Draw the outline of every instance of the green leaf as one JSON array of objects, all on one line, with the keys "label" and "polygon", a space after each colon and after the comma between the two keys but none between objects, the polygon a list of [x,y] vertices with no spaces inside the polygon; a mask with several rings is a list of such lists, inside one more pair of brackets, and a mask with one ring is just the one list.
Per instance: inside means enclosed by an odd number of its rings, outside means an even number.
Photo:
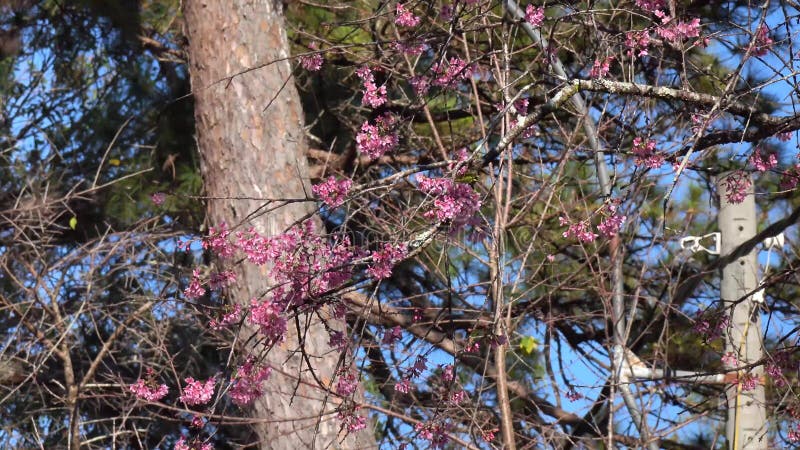
[{"label": "green leaf", "polygon": [[72,230],[75,230],[78,222],[77,218],[74,215],[69,221],[69,225]]},{"label": "green leaf", "polygon": [[537,339],[531,336],[527,336],[522,338],[520,342],[520,347],[526,355],[530,355],[538,349],[539,343]]}]

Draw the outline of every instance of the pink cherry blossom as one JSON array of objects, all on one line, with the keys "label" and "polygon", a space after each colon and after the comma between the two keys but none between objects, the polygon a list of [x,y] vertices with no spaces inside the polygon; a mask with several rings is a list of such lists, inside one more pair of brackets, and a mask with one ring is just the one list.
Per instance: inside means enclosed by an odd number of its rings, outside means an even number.
[{"label": "pink cherry blossom", "polygon": [[479,209],[481,204],[478,194],[467,184],[455,182],[448,178],[430,178],[420,174],[418,178],[419,189],[433,198],[433,208],[425,213],[424,217],[436,220],[440,222],[449,220],[456,229],[465,226]]},{"label": "pink cherry blossom", "polygon": [[632,153],[633,153],[635,157],[634,163],[637,165],[642,165],[650,169],[657,169],[664,163],[665,157],[656,151],[656,142],[652,140],[645,140],[639,137],[633,139]]},{"label": "pink cherry blossom", "polygon": [[229,392],[230,397],[234,404],[241,406],[249,404],[257,398],[263,395],[262,385],[263,381],[267,380],[271,373],[271,368],[255,364],[252,359],[248,359],[245,363],[238,367],[232,382],[233,385]]},{"label": "pink cherry blossom", "polygon": [[249,323],[258,326],[260,334],[266,339],[266,345],[270,345],[282,342],[285,338],[287,327],[287,322],[282,313],[283,311],[280,305],[275,303],[271,298],[263,300],[252,299],[248,319]]},{"label": "pink cherry blossom", "polygon": [[386,345],[391,345],[398,341],[402,338],[402,328],[399,326],[392,327],[394,328],[384,330],[383,338],[382,339],[382,343]]},{"label": "pink cherry blossom", "polygon": [[184,436],[180,436],[182,437],[175,443],[174,450],[214,450],[213,444],[209,443],[204,443],[196,439],[192,439],[188,444]]},{"label": "pink cherry blossom", "polygon": [[[577,222],[570,225],[567,230],[562,233],[563,238],[576,238],[579,242],[588,243],[593,242],[599,236],[589,230],[589,226],[587,222]],[[562,217],[559,219],[562,226],[570,222],[566,219]]]},{"label": "pink cherry blossom", "polygon": [[399,139],[394,130],[395,119],[388,112],[377,118],[374,125],[366,122],[362,125],[361,130],[356,137],[357,147],[360,153],[362,153],[373,159],[376,159],[393,150],[399,144]]},{"label": "pink cherry blossom", "polygon": [[656,34],[657,34],[664,39],[677,43],[687,38],[698,37],[700,34],[700,18],[693,18],[691,21],[687,22],[675,20],[671,20],[664,25],[660,26],[656,29]]},{"label": "pink cherry blossom", "polygon": [[468,67],[467,62],[457,57],[451,57],[447,63],[437,63],[432,66],[432,71],[437,75],[433,82],[434,85],[447,88],[455,88],[461,80],[469,80],[472,76],[472,68]]},{"label": "pink cherry blossom", "polygon": [[725,182],[726,198],[729,203],[738,204],[743,202],[747,195],[748,190],[751,186],[752,182],[748,174],[742,171],[738,171],[726,177]]},{"label": "pink cherry blossom", "polygon": [[[306,70],[313,72],[319,71],[323,63],[323,57],[321,53],[317,52],[316,53],[305,55],[300,56],[300,62],[302,67]],[[309,48],[312,50],[317,50],[318,46],[315,42],[309,43]]]},{"label": "pink cherry blossom", "polygon": [[602,60],[597,59],[594,61],[593,66],[590,72],[590,78],[594,79],[606,77],[610,70],[610,65],[614,58],[613,56],[610,56],[601,61]]},{"label": "pink cherry blossom", "polygon": [[151,194],[150,198],[152,203],[157,206],[162,206],[166,199],[166,194],[162,192],[156,192],[152,194]]},{"label": "pink cherry blossom", "polygon": [[348,370],[341,370],[338,375],[337,380],[336,388],[335,389],[337,394],[346,397],[352,395],[356,391],[358,384],[355,374]]},{"label": "pink cherry blossom", "polygon": [[755,34],[754,41],[752,49],[752,54],[756,56],[764,56],[768,53],[772,46],[774,42],[769,35],[769,28],[765,25],[761,25],[757,30]]},{"label": "pink cherry blossom", "polygon": [[208,236],[203,240],[202,244],[203,248],[211,251],[219,258],[224,259],[232,257],[235,253],[235,248],[228,239],[230,232],[227,227],[226,223],[223,222],[216,227],[214,226],[210,227]]},{"label": "pink cherry blossom", "polygon": [[749,160],[750,164],[757,170],[760,172],[764,172],[772,169],[776,167],[778,163],[777,156],[773,153],[769,154],[768,156],[761,153],[761,149],[757,147],[751,156]]},{"label": "pink cherry blossom", "polygon": [[218,272],[212,273],[209,282],[209,289],[219,289],[227,287],[235,283],[237,278],[235,272],[231,270],[226,270]]},{"label": "pink cherry blossom", "polygon": [[411,389],[410,380],[406,378],[399,382],[395,383],[394,388],[395,391],[405,394],[409,393]]},{"label": "pink cherry blossom", "polygon": [[312,186],[312,192],[328,206],[334,208],[343,204],[351,187],[352,187],[353,181],[349,178],[338,180],[331,175],[326,181]]},{"label": "pink cherry blossom", "polygon": [[543,8],[534,6],[529,4],[526,8],[525,13],[525,21],[529,23],[532,27],[536,28],[540,27],[543,22],[545,17]]},{"label": "pink cherry blossom", "polygon": [[151,371],[150,376],[148,380],[140,379],[133,385],[129,386],[129,390],[139,398],[148,401],[153,402],[163,399],[168,393],[169,389],[167,385],[163,384],[157,384]]},{"label": "pink cherry blossom", "polygon": [[356,74],[361,79],[364,86],[362,101],[363,105],[368,105],[375,108],[380,106],[387,102],[387,90],[385,85],[378,87],[375,83],[374,76],[371,70],[368,66],[363,66],[356,70]]},{"label": "pink cherry blossom", "polygon": [[204,404],[210,401],[213,396],[216,380],[215,378],[210,378],[204,382],[189,377],[185,379],[187,386],[183,388],[183,393],[179,398],[180,401],[185,403],[188,405],[197,405]]},{"label": "pink cherry blossom", "polygon": [[420,22],[420,17],[414,15],[411,11],[406,9],[405,5],[398,3],[396,7],[396,14],[395,23],[400,26],[412,28],[418,26]]},{"label": "pink cherry blossom", "polygon": [[189,300],[194,300],[201,297],[206,293],[206,289],[202,285],[200,276],[201,276],[199,269],[194,269],[190,283],[184,291],[184,296]]},{"label": "pink cherry blossom", "polygon": [[366,418],[360,415],[356,412],[355,408],[352,409],[340,410],[337,415],[337,417],[342,423],[344,428],[349,432],[355,432],[366,428]]},{"label": "pink cherry blossom", "polygon": [[396,244],[385,243],[380,250],[373,252],[371,256],[372,264],[366,271],[373,278],[377,280],[385,279],[391,277],[392,271],[395,264],[403,259],[407,254],[407,247],[404,243]]}]

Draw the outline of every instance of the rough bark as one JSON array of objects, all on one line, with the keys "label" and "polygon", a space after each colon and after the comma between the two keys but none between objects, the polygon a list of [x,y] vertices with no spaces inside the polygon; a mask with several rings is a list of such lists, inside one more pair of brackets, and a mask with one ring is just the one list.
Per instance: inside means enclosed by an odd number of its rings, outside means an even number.
[{"label": "rough bark", "polygon": [[[291,75],[288,47],[281,2],[270,0],[192,0],[184,2],[186,33],[189,39],[189,68],[196,105],[197,138],[202,158],[202,170],[208,202],[209,221],[212,225],[225,222],[231,226],[244,222],[245,229],[252,225],[263,234],[272,235],[282,232],[311,212],[312,202],[295,202],[265,214],[254,214],[267,203],[253,198],[305,198],[310,191],[307,184],[308,173],[300,102]],[[266,393],[252,408],[261,449],[362,448],[369,446],[369,428],[359,436],[343,437],[334,412],[337,402],[320,387],[297,351],[299,338],[294,333],[282,345],[271,350],[265,361],[275,370],[265,386]],[[328,334],[319,323],[314,323],[305,335],[303,345],[318,379],[330,384],[339,355],[328,347]],[[268,291],[270,284],[269,274],[257,267],[246,265],[238,269],[238,282],[231,292],[234,301],[244,305]]]}]

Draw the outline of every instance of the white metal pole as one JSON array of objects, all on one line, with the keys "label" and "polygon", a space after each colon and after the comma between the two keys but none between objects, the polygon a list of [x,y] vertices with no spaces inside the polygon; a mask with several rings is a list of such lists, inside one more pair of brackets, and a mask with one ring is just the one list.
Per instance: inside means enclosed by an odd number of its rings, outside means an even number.
[{"label": "white metal pole", "polygon": [[[758,286],[758,272],[757,251],[753,251],[737,259],[722,268],[721,297],[725,311],[729,314],[730,322],[725,335],[725,352],[731,352],[737,359],[736,365],[728,365],[728,369],[745,366],[761,360],[763,354],[759,305],[753,299],[752,294]],[[766,436],[767,429],[763,366],[738,371],[738,382],[725,387],[728,404],[726,433],[729,450],[764,450],[768,448]],[[726,179],[734,173],[725,173],[718,178],[717,184],[720,195],[720,207],[718,221],[721,238],[720,252],[722,258],[756,234],[756,209],[752,185],[741,203],[730,203],[726,194]],[[751,385],[755,377],[755,387]]]}]

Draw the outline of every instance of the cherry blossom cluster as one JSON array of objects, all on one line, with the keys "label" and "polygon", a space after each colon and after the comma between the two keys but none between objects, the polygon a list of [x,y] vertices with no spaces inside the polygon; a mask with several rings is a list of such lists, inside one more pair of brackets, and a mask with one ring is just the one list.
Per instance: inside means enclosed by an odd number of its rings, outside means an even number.
[{"label": "cherry blossom cluster", "polygon": [[595,79],[604,77],[609,73],[610,69],[610,63],[614,61],[614,56],[610,56],[602,60],[596,59],[590,72],[590,78]]},{"label": "cherry blossom cluster", "polygon": [[372,265],[367,269],[367,273],[373,278],[377,280],[385,279],[390,277],[395,264],[405,258],[408,252],[406,244],[395,244],[387,243],[379,250],[372,252]]},{"label": "cherry blossom cluster", "polygon": [[565,238],[574,238],[583,243],[589,243],[594,241],[600,236],[590,230],[588,222],[582,221],[570,224],[570,221],[566,218],[562,216],[559,220],[561,226],[569,225],[568,229],[561,234]]},{"label": "cherry blossom cluster", "polygon": [[532,27],[536,28],[540,27],[543,22],[545,17],[544,10],[542,7],[536,7],[532,5],[527,5],[525,12],[525,21],[529,23]]},{"label": "cherry blossom cluster", "polygon": [[256,399],[263,395],[263,388],[262,383],[268,379],[271,373],[272,368],[256,364],[251,357],[243,364],[238,367],[232,380],[232,386],[228,394],[234,404],[241,406],[250,404]]},{"label": "cherry blossom cluster", "polygon": [[772,169],[776,167],[778,163],[776,154],[772,153],[768,155],[762,155],[761,148],[757,147],[751,156],[749,160],[750,164],[759,172],[764,172]]},{"label": "cherry blossom cluster", "polygon": [[[302,67],[306,70],[313,72],[319,71],[321,69],[323,62],[323,58],[322,54],[318,52],[318,53],[309,54],[300,56],[300,62]],[[318,46],[315,42],[309,43],[309,48],[312,50],[317,50]]]},{"label": "cherry blossom cluster", "polygon": [[333,176],[330,176],[326,181],[312,186],[312,192],[328,206],[332,208],[335,208],[343,204],[353,183],[353,181],[349,178],[338,180]]},{"label": "cherry blossom cluster", "polygon": [[761,25],[756,31],[752,50],[752,54],[759,57],[767,55],[772,46],[774,42],[769,35],[769,28],[765,25]]},{"label": "cherry blossom cluster", "polygon": [[695,332],[702,335],[707,342],[712,341],[722,336],[723,333],[727,328],[730,322],[729,316],[722,314],[703,310],[696,312],[693,328]]},{"label": "cherry blossom cluster", "polygon": [[195,379],[191,377],[187,377],[185,381],[187,385],[183,389],[183,393],[178,399],[188,405],[200,405],[209,402],[213,396],[216,382],[216,378],[210,378],[204,382]]},{"label": "cherry blossom cluster", "polygon": [[656,150],[656,143],[654,140],[644,139],[637,137],[633,139],[632,153],[633,153],[635,157],[634,163],[637,165],[642,165],[650,169],[657,169],[664,163],[665,157]]},{"label": "cherry blossom cluster", "polygon": [[385,85],[378,87],[375,82],[374,75],[368,66],[363,66],[356,70],[356,74],[362,81],[364,88],[362,103],[371,107],[376,108],[387,102],[387,89]]},{"label": "cherry blossom cluster", "polygon": [[405,27],[412,28],[418,26],[421,20],[420,17],[414,15],[410,10],[406,9],[406,6],[400,3],[396,4],[396,14],[395,23],[400,26]]},{"label": "cherry blossom cluster", "polygon": [[152,402],[158,401],[165,397],[169,391],[167,384],[158,384],[155,380],[155,376],[152,369],[148,368],[146,378],[137,380],[137,382],[129,386],[129,391],[141,399]]},{"label": "cherry blossom cluster", "polygon": [[174,450],[213,450],[214,446],[210,443],[205,443],[195,438],[187,442],[185,437],[181,436],[179,440],[175,443]]},{"label": "cherry blossom cluster", "polygon": [[456,57],[451,57],[447,63],[435,63],[432,67],[432,71],[436,76],[433,81],[434,85],[446,88],[455,88],[460,81],[471,79],[474,70],[463,59]]},{"label": "cherry blossom cluster", "polygon": [[362,124],[361,130],[356,137],[357,148],[360,153],[364,154],[373,159],[376,159],[395,149],[399,142],[399,137],[394,129],[396,120],[389,112],[375,119],[375,124],[366,123]]},{"label": "cherry blossom cluster", "polygon": [[236,304],[231,306],[224,306],[228,310],[224,312],[219,320],[213,318],[209,323],[209,328],[216,330],[220,330],[226,327],[237,323],[241,320],[242,314],[242,308],[240,304]]},{"label": "cherry blossom cluster", "polygon": [[439,449],[444,448],[449,441],[449,436],[447,432],[448,426],[442,423],[428,421],[430,422],[421,422],[416,425],[415,428],[420,438],[429,441],[430,448]]},{"label": "cherry blossom cluster", "polygon": [[601,235],[608,238],[615,236],[619,231],[627,216],[622,215],[617,212],[618,207],[614,204],[609,204],[606,208],[609,215],[603,218],[601,222],[598,224],[597,228]]},{"label": "cherry blossom cluster", "polygon": [[726,177],[725,181],[726,197],[727,201],[734,204],[742,203],[746,197],[749,189],[752,185],[752,181],[747,173],[743,171],[736,171]]},{"label": "cherry blossom cluster", "polygon": [[418,186],[421,191],[433,197],[433,208],[425,213],[424,217],[442,222],[449,220],[456,230],[469,223],[481,205],[480,197],[468,184],[456,182],[448,178],[430,178],[421,174],[418,178]]}]

